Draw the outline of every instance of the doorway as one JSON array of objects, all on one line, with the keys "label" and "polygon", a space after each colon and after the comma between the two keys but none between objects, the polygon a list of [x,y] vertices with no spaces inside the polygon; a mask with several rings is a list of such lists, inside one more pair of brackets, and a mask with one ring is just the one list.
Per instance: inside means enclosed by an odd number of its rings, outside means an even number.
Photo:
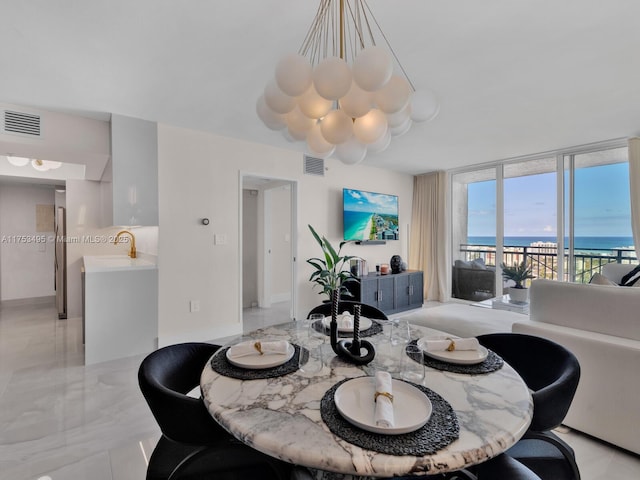
[{"label": "doorway", "polygon": [[241,259],[241,296],[243,323],[245,331],[295,319],[295,288],[296,284],[295,253],[297,225],[296,220],[296,182],[286,179],[265,177],[247,174],[241,176]]}]

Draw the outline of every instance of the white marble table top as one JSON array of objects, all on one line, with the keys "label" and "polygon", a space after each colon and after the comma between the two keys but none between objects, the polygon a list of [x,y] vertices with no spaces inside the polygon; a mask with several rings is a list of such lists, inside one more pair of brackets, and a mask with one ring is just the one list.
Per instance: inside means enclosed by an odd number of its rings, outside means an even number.
[{"label": "white marble table top", "polygon": [[[370,374],[374,366],[358,367],[331,356],[321,371],[314,374],[299,372],[272,379],[243,381],[219,375],[207,364],[200,380],[205,403],[213,417],[236,437],[256,449],[290,463],[324,471],[362,477],[388,477],[408,474],[435,474],[458,470],[479,463],[508,449],[523,435],[530,423],[533,408],[530,394],[524,382],[508,364],[496,372],[480,375],[465,375],[444,372],[427,367],[423,384],[445,398],[453,407],[460,425],[460,438],[435,454],[421,457],[388,455],[354,446],[331,433],[320,417],[320,399],[330,387],[341,380]],[[299,345],[317,346],[322,340],[308,338],[307,331],[297,329],[294,322],[257,331],[236,340],[251,338],[286,339]],[[392,347],[383,334],[368,338],[376,347],[376,364],[393,365],[399,357],[400,347]],[[440,331],[411,325],[412,339],[428,335],[442,335]]]}]

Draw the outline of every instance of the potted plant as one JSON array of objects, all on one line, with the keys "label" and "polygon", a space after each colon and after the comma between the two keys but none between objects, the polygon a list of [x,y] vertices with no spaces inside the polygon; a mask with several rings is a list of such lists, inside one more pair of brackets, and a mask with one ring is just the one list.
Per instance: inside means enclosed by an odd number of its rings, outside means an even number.
[{"label": "potted plant", "polygon": [[505,280],[512,280],[516,285],[509,288],[509,293],[511,301],[524,303],[528,301],[528,289],[523,284],[524,280],[536,278],[532,273],[532,267],[525,259],[520,263],[516,263],[512,266],[507,266],[505,263],[501,263],[502,275]]},{"label": "potted plant", "polygon": [[[314,257],[306,261],[315,268],[309,279],[323,288],[321,293],[327,294],[331,301],[331,314],[330,331],[331,347],[338,356],[344,360],[363,365],[369,363],[375,356],[374,346],[368,341],[359,339],[359,332],[356,321],[354,327],[354,336],[353,341],[342,340],[338,341],[337,319],[338,313],[338,303],[342,292],[348,296],[353,296],[345,286],[345,281],[350,280],[358,281],[357,277],[351,273],[350,269],[345,269],[351,259],[358,257],[340,254],[343,246],[349,242],[345,241],[341,242],[337,251],[325,237],[320,237],[310,224],[308,226],[313,236],[322,249],[324,258]],[[354,313],[357,315],[358,310]]]},{"label": "potted plant", "polygon": [[341,255],[341,251],[344,245],[350,242],[345,241],[341,242],[337,251],[323,235],[321,238],[311,225],[308,225],[313,236],[322,249],[323,254],[323,258],[315,257],[309,259],[306,261],[316,269],[310,276],[309,280],[320,286],[322,290],[319,294],[326,294],[331,301],[335,292],[339,297],[342,292],[351,297],[351,295],[344,285],[345,280],[357,278],[345,267],[352,258],[357,258],[354,256],[345,256]]}]

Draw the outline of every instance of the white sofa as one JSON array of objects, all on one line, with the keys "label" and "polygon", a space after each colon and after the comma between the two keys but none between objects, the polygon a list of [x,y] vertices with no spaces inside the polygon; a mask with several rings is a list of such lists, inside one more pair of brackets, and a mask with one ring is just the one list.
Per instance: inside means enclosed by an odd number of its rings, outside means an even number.
[{"label": "white sofa", "polygon": [[[516,321],[512,327],[513,332],[531,334],[547,338],[562,344],[575,354],[581,364],[581,379],[574,399],[564,423],[571,427],[621,447],[640,454],[640,349],[640,288],[602,285],[567,283],[539,279],[533,281],[530,290],[530,319]],[[632,266],[613,265],[602,272],[605,276],[615,281],[620,279]]]}]

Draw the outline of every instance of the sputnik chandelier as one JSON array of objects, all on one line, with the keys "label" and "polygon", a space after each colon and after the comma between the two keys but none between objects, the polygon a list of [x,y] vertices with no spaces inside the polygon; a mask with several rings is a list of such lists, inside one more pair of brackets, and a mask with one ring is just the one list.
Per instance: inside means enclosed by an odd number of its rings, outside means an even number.
[{"label": "sputnik chandelier", "polygon": [[[389,146],[391,139],[407,132],[414,122],[430,121],[437,116],[440,108],[435,94],[429,90],[416,90],[398,60],[365,0],[320,0],[318,11],[298,53],[286,55],[276,65],[274,78],[269,81],[257,103],[257,114],[269,129],[282,131],[289,141],[306,141],[307,153],[318,158],[336,157],[346,164],[359,164],[368,153],[382,152]],[[384,46],[376,44],[375,29],[378,41]]]}]

